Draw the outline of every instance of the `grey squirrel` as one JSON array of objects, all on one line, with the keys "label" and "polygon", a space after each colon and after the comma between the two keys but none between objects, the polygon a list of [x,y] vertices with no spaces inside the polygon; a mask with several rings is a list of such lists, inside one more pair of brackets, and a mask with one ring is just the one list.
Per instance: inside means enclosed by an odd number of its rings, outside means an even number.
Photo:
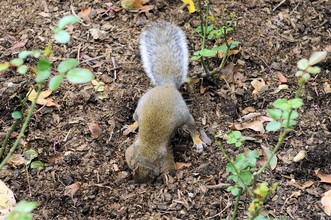
[{"label": "grey squirrel", "polygon": [[178,90],[181,85],[185,82],[188,70],[189,57],[187,43],[185,33],[177,26],[165,21],[152,22],[149,26],[145,27],[140,36],[140,51],[144,69],[148,76],[156,86],[150,90],[141,97],[133,116],[134,123],[125,127],[124,135],[129,133],[140,127],[137,136],[133,144],[126,150],[125,155],[129,168],[133,170],[133,179],[139,182],[149,182],[159,175],[169,173],[175,171],[175,164],[172,150],[170,144],[171,137],[177,127],[182,126],[188,130],[194,142],[197,152],[201,152],[205,144],[200,138],[193,118],[182,96]]}]

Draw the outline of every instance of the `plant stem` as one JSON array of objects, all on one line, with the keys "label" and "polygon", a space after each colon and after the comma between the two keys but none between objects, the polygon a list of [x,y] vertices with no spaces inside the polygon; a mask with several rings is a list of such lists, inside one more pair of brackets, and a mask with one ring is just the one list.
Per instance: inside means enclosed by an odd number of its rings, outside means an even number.
[{"label": "plant stem", "polygon": [[18,119],[16,120],[15,121],[7,132],[4,140],[0,149],[0,158],[1,158],[5,150],[8,143],[10,137],[13,131],[14,131],[20,120]]},{"label": "plant stem", "polygon": [[7,162],[15,151],[20,142],[21,138],[23,137],[24,133],[28,126],[34,110],[37,100],[40,94],[42,87],[43,89],[43,85],[42,83],[38,83],[38,88],[37,92],[36,97],[33,101],[30,107],[29,111],[18,136],[15,141],[9,152],[4,159],[0,164],[0,170],[4,167]]},{"label": "plant stem", "polygon": [[240,197],[242,193],[242,189],[241,186],[239,189],[239,193],[236,198],[236,201],[233,214],[232,216],[232,220],[235,220],[237,215],[239,205],[240,199]]},{"label": "plant stem", "polygon": [[216,146],[218,146],[221,151],[225,157],[234,169],[238,178],[243,184],[245,188],[245,189],[249,195],[253,197],[254,195],[252,191],[248,187],[243,180],[239,174],[240,174],[240,173],[236,167],[235,166],[233,162],[226,153],[224,149],[221,144],[217,141],[216,137],[214,137],[215,142]]}]

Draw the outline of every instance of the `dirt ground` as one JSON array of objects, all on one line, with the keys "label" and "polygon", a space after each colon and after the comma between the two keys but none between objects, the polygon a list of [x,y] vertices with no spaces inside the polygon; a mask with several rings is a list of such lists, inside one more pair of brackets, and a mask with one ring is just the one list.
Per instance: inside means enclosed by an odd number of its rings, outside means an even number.
[{"label": "dirt ground", "polygon": [[[182,27],[186,32],[189,44],[190,54],[199,49],[201,42],[194,29],[199,23],[199,14],[177,13],[182,1],[149,1],[155,8],[147,13],[140,13],[124,11],[114,11],[110,8],[115,5],[119,6],[118,1],[88,0],[84,1],[42,0],[31,1],[21,0],[2,0],[0,6],[0,62],[9,61],[21,51],[46,47],[51,35],[51,29],[62,16],[71,14],[72,10],[77,14],[85,8],[91,8],[91,22],[74,26],[72,40],[67,46],[55,45],[51,59],[56,65],[66,57],[80,58],[83,67],[91,69],[97,80],[106,83],[105,91],[95,93],[93,84],[73,85],[66,82],[50,96],[61,108],[38,106],[23,140],[28,143],[17,150],[20,154],[27,148],[35,149],[39,154],[38,159],[46,164],[42,171],[30,170],[27,175],[24,169],[7,167],[0,173],[0,177],[13,191],[18,201],[25,199],[40,202],[40,206],[34,212],[34,219],[212,219],[229,218],[233,210],[234,197],[223,188],[214,189],[209,187],[226,181],[226,160],[215,144],[208,145],[202,154],[198,154],[190,147],[192,143],[188,133],[179,129],[172,142],[175,147],[176,162],[191,163],[189,168],[178,170],[166,186],[161,178],[150,184],[135,184],[124,158],[125,149],[134,141],[135,133],[125,137],[121,130],[123,126],[132,122],[132,115],[139,99],[152,85],[143,70],[138,49],[138,37],[141,30],[150,20],[166,19]],[[224,134],[243,116],[242,110],[249,106],[264,114],[274,100],[280,97],[294,97],[297,86],[295,79],[296,63],[300,58],[307,57],[314,51],[323,50],[331,41],[331,5],[329,0],[304,1],[300,0],[255,0],[225,1],[215,0],[210,2],[213,16],[220,16],[222,7],[228,13],[233,12],[237,13],[237,26],[232,34],[232,38],[241,42],[240,52],[230,58],[237,64],[236,71],[244,76],[242,87],[235,83],[226,84],[223,80],[203,81],[204,92],[197,84],[191,88],[185,84],[181,91],[199,127],[211,138],[213,133]],[[324,213],[320,200],[324,192],[331,189],[331,184],[320,183],[314,172],[318,169],[325,173],[330,173],[331,167],[331,109],[331,94],[324,91],[323,84],[331,82],[331,65],[329,56],[326,61],[320,64],[322,71],[305,89],[304,96],[305,105],[300,111],[301,119],[280,149],[276,170],[267,170],[259,181],[279,182],[278,189],[266,203],[265,210],[270,213],[270,217],[284,217],[288,219],[331,219]],[[12,70],[0,74],[0,132],[8,129],[12,122],[10,115],[18,101],[17,96],[25,97],[34,78],[19,75]],[[262,137],[260,143],[247,142],[248,148],[260,150],[262,145],[272,147],[277,141],[276,133],[260,134],[251,130],[245,130],[246,135]],[[253,98],[251,80],[262,77],[268,86],[265,92],[257,98]],[[238,219],[245,219],[250,201],[242,195]],[[289,89],[275,92],[278,85],[277,73],[281,73],[287,78]],[[202,72],[201,64],[190,61],[189,75],[195,76]],[[302,184],[310,180],[315,181],[312,186],[301,189],[289,184],[290,179]],[[81,188],[72,196],[66,194],[66,187],[79,182]],[[301,150],[307,150],[306,158],[296,163],[290,160]],[[93,137],[89,129],[92,122],[102,129],[99,137]],[[228,146],[221,140],[231,157],[239,153],[237,149]],[[103,31],[98,40],[94,39],[92,28]],[[25,40],[24,46],[16,49],[9,49]],[[9,82],[15,83],[13,87],[7,87]]]}]

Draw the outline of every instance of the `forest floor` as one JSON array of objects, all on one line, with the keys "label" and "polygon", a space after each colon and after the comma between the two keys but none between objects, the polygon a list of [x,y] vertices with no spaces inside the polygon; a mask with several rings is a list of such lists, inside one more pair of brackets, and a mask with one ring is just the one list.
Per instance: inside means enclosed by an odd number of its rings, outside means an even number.
[{"label": "forest floor", "polygon": [[[125,136],[121,130],[124,125],[132,123],[132,116],[139,99],[152,85],[143,70],[138,47],[138,38],[142,28],[151,21],[159,19],[169,20],[183,28],[187,35],[190,55],[201,47],[201,39],[195,30],[199,23],[199,13],[177,12],[182,1],[149,1],[155,8],[143,13],[113,10],[114,6],[121,7],[117,1],[88,0],[84,1],[38,0],[34,1],[18,0],[2,0],[0,6],[0,62],[7,61],[17,56],[19,51],[45,48],[52,34],[51,30],[59,19],[65,15],[83,13],[90,9],[89,18],[71,28],[73,38],[67,46],[55,44],[50,60],[56,64],[66,58],[80,58],[81,66],[92,70],[97,81],[105,83],[104,91],[96,92],[93,84],[73,85],[66,82],[49,97],[61,107],[37,106],[22,143],[16,153],[21,154],[28,149],[35,149],[39,155],[37,159],[46,164],[43,170],[29,169],[28,174],[24,168],[7,166],[0,172],[0,177],[14,193],[17,200],[39,201],[40,205],[34,212],[34,219],[229,219],[233,211],[235,198],[222,187],[211,187],[226,181],[228,175],[225,171],[227,161],[213,142],[199,155],[191,148],[192,142],[188,133],[179,128],[172,141],[176,162],[189,163],[188,167],[181,169],[165,184],[161,178],[150,184],[136,184],[131,178],[131,173],[125,161],[124,152],[133,141],[136,134]],[[230,56],[228,61],[236,64],[233,73],[240,77],[239,81],[216,79],[212,81],[201,81],[192,86],[184,85],[181,91],[198,126],[210,139],[215,134],[221,137],[250,110],[265,115],[272,102],[280,97],[290,98],[295,96],[297,86],[295,74],[297,60],[307,58],[315,51],[324,50],[331,42],[331,6],[329,0],[302,1],[298,0],[249,0],[231,1],[212,0],[210,9],[214,17],[220,17],[223,10],[227,13],[235,12],[237,16],[237,25],[231,35],[234,40],[241,42],[239,54]],[[325,192],[331,189],[331,184],[320,182],[314,171],[331,174],[331,95],[329,86],[331,81],[331,61],[329,57],[319,65],[322,70],[305,88],[303,97],[305,105],[300,110],[300,120],[279,150],[277,167],[273,170],[267,169],[258,181],[279,182],[277,190],[266,203],[264,210],[268,212],[270,217],[284,217],[288,219],[331,219],[323,210],[321,198]],[[22,76],[12,70],[0,74],[0,132],[4,133],[12,125],[11,113],[19,102],[18,97],[24,98],[33,82],[33,75]],[[243,133],[256,141],[245,142],[246,147],[262,152],[261,146],[272,148],[277,141],[277,133],[245,129]],[[249,197],[242,195],[238,220],[248,216]],[[266,85],[260,95],[254,96],[251,82],[257,79],[264,81]],[[190,77],[198,76],[202,70],[200,62],[190,61],[189,72]],[[221,138],[219,138],[229,155],[234,157],[241,151],[229,145]],[[293,157],[303,150],[307,152],[305,158],[293,163]],[[67,186],[77,186],[78,191],[69,195]],[[277,90],[280,83],[288,85],[288,89]],[[99,130],[97,134],[91,132],[92,128]],[[8,83],[13,83],[13,87],[8,87]]]}]

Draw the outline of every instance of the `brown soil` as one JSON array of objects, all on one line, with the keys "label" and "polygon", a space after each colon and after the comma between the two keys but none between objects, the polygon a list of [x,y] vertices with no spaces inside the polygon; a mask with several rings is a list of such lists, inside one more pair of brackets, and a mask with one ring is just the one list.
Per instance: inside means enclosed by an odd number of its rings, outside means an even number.
[{"label": "brown soil", "polygon": [[[36,49],[45,47],[51,35],[51,29],[62,16],[72,13],[71,6],[77,14],[84,8],[92,7],[91,17],[92,23],[88,25],[76,25],[73,31],[73,40],[66,46],[56,45],[51,59],[56,65],[64,58],[79,57],[83,67],[93,69],[96,79],[106,84],[105,92],[96,93],[91,84],[79,85],[64,84],[51,97],[61,106],[60,110],[55,108],[38,106],[24,138],[27,144],[18,148],[17,153],[21,153],[27,148],[35,149],[39,154],[38,159],[46,163],[42,171],[31,169],[27,175],[24,169],[5,167],[0,176],[13,191],[18,201],[25,199],[41,202],[39,208],[34,211],[34,219],[213,219],[228,218],[233,211],[234,197],[223,188],[210,189],[205,186],[226,182],[227,175],[225,169],[227,162],[215,144],[208,146],[202,154],[197,154],[190,147],[192,143],[188,134],[182,130],[178,131],[173,141],[176,161],[190,163],[191,167],[180,170],[165,185],[161,178],[150,184],[135,184],[130,176],[130,171],[124,160],[125,149],[132,143],[135,135],[124,136],[120,128],[132,122],[132,115],[138,100],[152,85],[144,73],[139,55],[137,39],[141,30],[149,21],[162,18],[182,26],[187,34],[191,54],[200,47],[200,39],[193,29],[199,24],[199,14],[177,13],[182,1],[149,1],[156,7],[148,13],[139,13],[124,11],[115,12],[108,7],[112,4],[100,0],[72,1],[52,0],[48,1],[2,0],[0,7],[0,62],[12,59],[19,51]],[[281,0],[218,1],[214,0],[211,5],[212,14],[219,17],[223,7],[228,12],[235,12],[238,17],[238,24],[231,37],[241,42],[241,51],[231,60],[241,61],[236,71],[246,76],[242,87],[230,82],[230,90],[224,81],[203,82],[205,90],[202,94],[198,84],[191,88],[185,85],[182,92],[199,127],[211,138],[213,132],[225,134],[233,122],[237,122],[243,109],[250,106],[261,112],[270,107],[272,102],[279,97],[293,97],[297,87],[294,75],[297,61],[303,57],[308,57],[313,51],[322,50],[331,42],[331,6],[329,0],[302,1],[298,0],[285,1],[274,10]],[[280,149],[277,168],[273,171],[267,170],[259,180],[270,182],[278,181],[279,187],[266,203],[265,210],[273,217],[284,217],[288,219],[331,219],[324,212],[320,201],[322,194],[331,188],[330,184],[319,182],[314,171],[318,169],[325,173],[330,173],[331,95],[323,91],[323,84],[331,79],[330,57],[320,65],[322,72],[305,89],[304,96],[305,106],[300,110],[301,116],[300,121]],[[33,77],[17,75],[13,70],[0,74],[0,131],[5,131],[12,124],[11,113],[19,102],[17,96],[24,97],[33,81]],[[253,88],[250,83],[255,78],[263,78],[270,88],[257,98],[252,97]],[[252,148],[261,149],[261,144],[271,147],[277,142],[277,133],[267,133],[260,144],[246,143]],[[272,93],[278,86],[277,72],[281,72],[288,80],[289,89]],[[245,219],[250,200],[242,195],[238,219]],[[93,138],[88,128],[88,123],[96,123],[103,130],[99,138]],[[302,184],[313,179],[314,185],[301,190],[288,184],[291,178]],[[77,182],[81,184],[80,188],[72,197],[65,194],[66,187]],[[302,161],[295,163],[288,159],[296,155],[301,150],[307,150],[307,156]],[[190,75],[195,76],[201,72],[201,65],[190,61]],[[105,31],[105,36],[94,40],[89,30],[93,28]],[[23,48],[9,50],[26,36],[28,40]],[[233,157],[239,151],[227,146],[228,153]],[[252,131],[247,131],[248,136],[256,134]],[[7,87],[9,82],[15,83],[13,87]],[[115,5],[119,1],[110,1]]]}]

